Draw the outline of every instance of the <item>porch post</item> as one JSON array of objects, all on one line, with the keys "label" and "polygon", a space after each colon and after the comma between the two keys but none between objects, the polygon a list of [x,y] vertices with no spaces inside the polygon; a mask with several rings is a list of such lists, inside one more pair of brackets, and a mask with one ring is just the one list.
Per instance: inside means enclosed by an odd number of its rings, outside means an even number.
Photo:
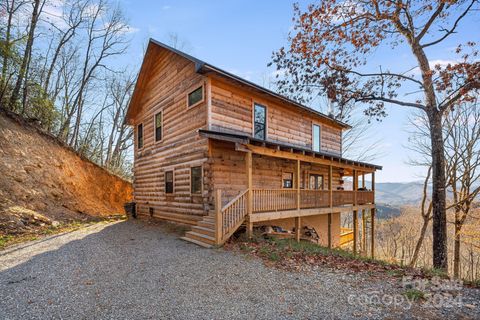
[{"label": "porch post", "polygon": [[250,220],[251,215],[253,212],[253,192],[252,169],[252,152],[247,152],[245,155],[246,176],[247,182],[247,215],[246,219],[247,227],[247,235],[249,239],[251,239],[253,234],[253,224]]},{"label": "porch post", "polygon": [[[361,211],[362,217],[362,237],[361,242],[362,240],[361,248],[362,246],[362,252],[366,254],[367,249],[366,234],[367,230],[366,225],[366,209],[362,209],[362,213]],[[366,173],[362,172],[362,187],[364,191],[366,186],[365,183],[365,174]]]},{"label": "porch post", "polygon": [[[295,178],[296,198],[296,202],[297,214],[300,215],[300,175],[301,177],[300,171],[301,173],[300,164],[301,166],[300,160],[296,160]],[[299,216],[295,218],[295,231],[296,241],[298,242],[300,241],[301,227],[301,220],[300,216]]]},{"label": "porch post", "polygon": [[215,193],[215,227],[216,225],[215,233],[215,241],[218,246],[221,242],[223,234],[222,234],[223,229],[222,208],[222,201],[221,196],[222,192],[221,189],[217,189]]},{"label": "porch post", "polygon": [[353,185],[354,199],[353,208],[354,206],[353,215],[353,251],[354,255],[357,254],[358,240],[358,212],[356,207],[357,203],[357,198],[358,180],[357,171],[353,169]]},{"label": "porch post", "polygon": [[300,240],[301,232],[301,217],[295,217],[295,238],[298,243]]},{"label": "porch post", "polygon": [[[371,209],[371,258],[373,259],[375,256],[375,217],[376,209],[375,207]],[[373,200],[373,204],[375,204],[375,172],[372,172],[372,182]]]},{"label": "porch post", "polygon": [[332,170],[332,165],[329,165],[328,183],[329,195],[329,202],[330,210],[328,214],[328,248],[332,249],[332,234],[331,225],[332,221],[333,201],[333,185],[332,181],[333,177]]}]

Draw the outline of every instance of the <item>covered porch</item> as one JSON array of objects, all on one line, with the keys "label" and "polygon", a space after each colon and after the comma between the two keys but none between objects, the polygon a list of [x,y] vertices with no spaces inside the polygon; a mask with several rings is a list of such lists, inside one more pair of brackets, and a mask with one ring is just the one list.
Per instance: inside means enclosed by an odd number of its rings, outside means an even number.
[{"label": "covered porch", "polygon": [[[349,213],[353,214],[353,227],[350,231],[344,228],[334,231],[340,238],[340,245],[353,241],[353,251],[357,253],[359,230],[358,226],[359,212],[364,219],[366,212],[370,213],[371,252],[373,256],[373,245],[375,202],[375,170],[381,167],[368,164],[347,160],[340,157],[321,153],[268,141],[259,141],[246,137],[209,131],[201,134],[211,139],[232,142],[235,152],[243,154],[245,186],[236,196],[225,201],[225,191],[215,185],[215,213],[216,229],[215,236],[217,245],[225,242],[242,224],[246,224],[248,236],[252,236],[253,224],[285,219],[295,219],[295,238],[300,241],[300,231],[302,224],[302,219],[312,216],[325,215],[328,219],[328,246],[333,248],[332,214]],[[261,179],[260,172],[262,168],[258,165],[260,160],[272,163],[277,160],[285,161],[291,168],[291,181],[287,181],[290,174],[287,170],[287,178],[282,177],[281,184],[275,187],[267,181],[254,181]],[[362,244],[366,232],[362,231]],[[281,169],[284,176],[287,169]]]}]

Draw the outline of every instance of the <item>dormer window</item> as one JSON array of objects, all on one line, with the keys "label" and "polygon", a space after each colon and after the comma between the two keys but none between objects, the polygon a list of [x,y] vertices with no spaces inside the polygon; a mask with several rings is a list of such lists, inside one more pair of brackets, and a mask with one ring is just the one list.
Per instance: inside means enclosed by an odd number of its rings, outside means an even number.
[{"label": "dormer window", "polygon": [[312,147],[313,151],[318,152],[320,151],[321,147],[321,127],[318,125],[314,124],[312,127]]},{"label": "dormer window", "polygon": [[254,136],[255,138],[265,140],[266,138],[266,107],[262,105],[255,103],[254,106]]}]

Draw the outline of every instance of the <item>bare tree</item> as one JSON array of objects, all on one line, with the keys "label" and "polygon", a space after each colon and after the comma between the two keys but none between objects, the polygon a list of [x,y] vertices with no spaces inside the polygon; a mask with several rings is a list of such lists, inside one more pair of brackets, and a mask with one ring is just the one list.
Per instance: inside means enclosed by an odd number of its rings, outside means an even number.
[{"label": "bare tree", "polygon": [[23,84],[25,80],[25,75],[27,71],[30,61],[37,24],[44,5],[46,0],[34,0],[29,29],[26,46],[24,52],[22,61],[14,88],[10,97],[9,106],[10,110],[15,110],[15,105],[17,102],[20,91]]},{"label": "bare tree", "polygon": [[[437,268],[448,270],[447,246],[446,196],[445,189],[446,181],[442,118],[446,111],[464,101],[471,100],[473,92],[480,88],[480,63],[476,59],[479,49],[473,41],[458,45],[456,52],[459,56],[459,63],[430,67],[427,50],[438,46],[458,31],[459,24],[470,14],[478,8],[478,0],[460,1],[438,1],[433,6],[431,1],[363,1],[326,0],[308,6],[307,10],[302,10],[298,4],[294,8],[294,27],[289,37],[288,49],[282,48],[273,54],[273,63],[287,75],[280,84],[280,90],[287,92],[302,92],[320,88],[340,109],[352,102],[366,104],[365,115],[380,118],[386,115],[385,103],[422,110],[426,115],[429,123],[432,173],[433,265]],[[419,70],[420,76],[403,72],[392,72],[389,67],[380,66],[378,71],[365,71],[369,55],[378,48],[394,48],[404,44],[412,54],[412,61]],[[402,86],[413,90],[418,94],[400,97],[398,92]]]}]

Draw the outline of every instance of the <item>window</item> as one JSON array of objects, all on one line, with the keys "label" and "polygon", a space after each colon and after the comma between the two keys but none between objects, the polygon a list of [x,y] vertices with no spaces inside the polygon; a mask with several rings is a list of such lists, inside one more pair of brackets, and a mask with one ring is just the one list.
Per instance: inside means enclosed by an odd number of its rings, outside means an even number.
[{"label": "window", "polygon": [[155,114],[155,141],[159,141],[162,140],[163,121],[163,114],[162,112]]},{"label": "window", "polygon": [[200,86],[200,87],[196,89],[188,94],[188,107],[191,107],[203,101],[203,86]]},{"label": "window", "polygon": [[201,193],[202,189],[202,167],[198,166],[200,167],[192,167],[191,170],[191,193],[193,194],[197,194]]},{"label": "window", "polygon": [[171,194],[175,191],[174,190],[173,171],[166,171],[165,174],[165,193],[170,194]]},{"label": "window", "polygon": [[319,125],[315,125],[314,123],[312,130],[313,142],[312,140],[313,151],[319,152],[320,150],[320,145],[321,129]]},{"label": "window", "polygon": [[314,190],[323,190],[324,181],[323,180],[323,175],[314,174],[310,174],[309,179],[309,189]]},{"label": "window", "polygon": [[291,172],[284,172],[282,175],[282,182],[283,188],[293,188],[293,173]]},{"label": "window", "polygon": [[266,138],[266,107],[262,105],[255,103],[254,106],[254,137],[260,139],[265,140]]},{"label": "window", "polygon": [[143,148],[143,124],[139,124],[137,127],[137,145],[138,149],[139,149]]}]

